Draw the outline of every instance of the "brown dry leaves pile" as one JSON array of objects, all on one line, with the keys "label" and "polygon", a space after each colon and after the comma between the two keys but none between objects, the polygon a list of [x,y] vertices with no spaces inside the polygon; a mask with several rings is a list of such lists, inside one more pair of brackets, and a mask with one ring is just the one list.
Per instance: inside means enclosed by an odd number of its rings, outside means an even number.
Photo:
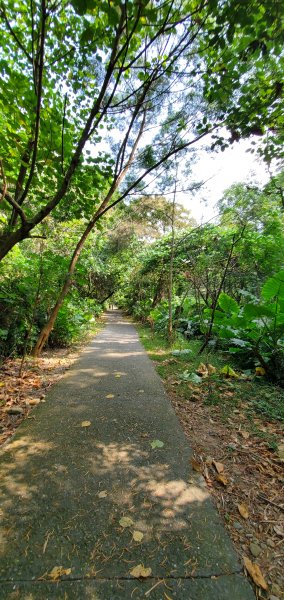
[{"label": "brown dry leaves pile", "polygon": [[27,359],[24,366],[23,375],[19,377],[21,359],[10,359],[5,361],[0,371],[0,446],[10,438],[24,418],[34,418],[30,415],[32,408],[38,404],[45,401],[45,396],[50,386],[60,379],[64,373],[71,365],[77,357],[79,353],[75,350],[62,349],[58,350],[46,351],[40,359]]}]

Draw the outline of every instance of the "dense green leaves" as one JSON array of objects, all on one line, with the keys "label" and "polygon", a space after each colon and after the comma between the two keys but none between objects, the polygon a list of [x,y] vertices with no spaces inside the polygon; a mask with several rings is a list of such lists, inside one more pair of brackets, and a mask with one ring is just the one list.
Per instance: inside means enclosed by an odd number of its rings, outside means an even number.
[{"label": "dense green leaves", "polygon": [[277,296],[277,300],[284,299],[284,270],[277,273],[272,277],[268,279],[262,289],[262,296],[265,300],[269,300],[276,296]]}]

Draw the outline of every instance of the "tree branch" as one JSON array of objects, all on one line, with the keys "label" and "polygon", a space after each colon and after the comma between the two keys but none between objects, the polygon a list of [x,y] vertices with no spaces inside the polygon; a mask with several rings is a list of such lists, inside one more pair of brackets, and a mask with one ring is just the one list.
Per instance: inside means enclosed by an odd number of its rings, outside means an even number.
[{"label": "tree branch", "polygon": [[41,0],[41,25],[40,40],[39,55],[35,69],[37,102],[36,109],[36,113],[34,133],[34,139],[33,152],[30,171],[24,190],[19,199],[22,205],[27,195],[34,175],[36,163],[38,148],[40,127],[42,92],[43,82],[44,60],[46,25],[47,16],[45,0]]},{"label": "tree branch", "polygon": [[0,192],[2,196],[3,199],[7,200],[7,201],[14,209],[19,215],[24,225],[27,223],[27,219],[25,214],[21,207],[7,191],[7,189],[5,193],[5,187],[4,189],[1,185],[0,190]]},{"label": "tree branch", "polygon": [[30,64],[33,64],[33,60],[32,58],[22,43],[19,39],[17,35],[14,31],[7,17],[4,6],[5,5],[1,4],[0,11],[0,15],[4,20],[10,33],[20,49],[21,49],[27,58]]},{"label": "tree branch", "polygon": [[0,202],[0,204],[5,197],[7,192],[7,182],[4,170],[3,163],[2,159],[0,159],[0,174],[2,178],[3,182],[3,190],[1,193]]}]

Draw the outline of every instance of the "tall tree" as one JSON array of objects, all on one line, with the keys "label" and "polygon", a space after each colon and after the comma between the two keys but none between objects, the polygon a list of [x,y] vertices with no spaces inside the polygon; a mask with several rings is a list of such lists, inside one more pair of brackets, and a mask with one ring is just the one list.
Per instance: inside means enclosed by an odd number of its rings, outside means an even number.
[{"label": "tall tree", "polygon": [[[72,202],[76,211],[76,195],[80,194],[84,165],[88,161],[95,171],[100,193],[104,185],[103,176],[111,176],[117,182],[124,163],[129,142],[128,125],[133,119],[138,125],[145,109],[149,116],[144,151],[136,162],[136,174],[126,188],[127,192],[137,188],[143,179],[175,154],[181,152],[221,124],[229,123],[233,140],[256,131],[261,119],[261,132],[281,126],[280,108],[282,55],[275,60],[280,41],[275,33],[279,24],[280,3],[275,0],[268,6],[268,0],[253,0],[248,11],[244,2],[213,0],[189,0],[125,1],[77,0],[55,3],[51,0],[33,0],[29,3],[8,1],[0,5],[2,92],[0,96],[0,112],[2,152],[0,168],[1,184],[0,191],[5,221],[0,239],[0,260],[16,244],[27,237],[51,212],[58,211],[65,201]],[[89,217],[100,208],[101,193],[88,201]],[[107,139],[115,130],[126,134],[124,145],[116,147],[117,134],[113,136],[113,143],[109,145]],[[210,111],[196,98],[203,93],[211,105]],[[100,211],[100,217],[111,207],[111,202]],[[158,134],[153,136],[152,127],[158,127]],[[265,74],[264,81],[260,79],[262,70]],[[123,191],[117,202],[126,196]]]}]

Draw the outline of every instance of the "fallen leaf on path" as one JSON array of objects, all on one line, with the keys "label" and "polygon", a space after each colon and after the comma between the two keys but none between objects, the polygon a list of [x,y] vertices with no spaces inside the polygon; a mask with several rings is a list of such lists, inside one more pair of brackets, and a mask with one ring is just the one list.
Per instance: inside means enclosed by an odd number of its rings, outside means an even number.
[{"label": "fallen leaf on path", "polygon": [[237,505],[238,509],[238,510],[240,514],[244,519],[248,519],[249,517],[249,513],[247,505],[243,503]]},{"label": "fallen leaf on path", "polygon": [[55,566],[48,575],[49,578],[54,581],[58,580],[61,576],[65,575],[69,575],[71,572],[71,568],[64,568],[61,566]]},{"label": "fallen leaf on path", "polygon": [[214,466],[218,474],[220,474],[224,472],[224,464],[220,462],[213,460],[212,463]]},{"label": "fallen leaf on path", "polygon": [[150,576],[152,572],[152,569],[150,568],[146,568],[141,564],[139,564],[130,571],[130,573],[133,577],[137,578],[141,578],[140,577],[146,578]]},{"label": "fallen leaf on path", "polygon": [[91,424],[91,422],[89,421],[84,421],[81,423],[81,427],[89,427]]},{"label": "fallen leaf on path", "polygon": [[227,478],[224,474],[220,473],[221,474],[217,474],[215,479],[223,485],[226,486],[229,484],[229,480]]},{"label": "fallen leaf on path", "polygon": [[144,536],[145,535],[141,532],[136,530],[133,533],[133,540],[137,542],[141,542]]},{"label": "fallen leaf on path", "polygon": [[119,524],[124,528],[130,527],[135,524],[134,523],[133,520],[129,517],[123,517],[119,520]]},{"label": "fallen leaf on path", "polygon": [[191,465],[194,471],[201,473],[203,472],[203,468],[202,464],[199,463],[195,458],[191,458]]},{"label": "fallen leaf on path", "polygon": [[115,397],[114,394],[110,394],[106,395],[106,398],[110,399]]},{"label": "fallen leaf on path", "polygon": [[106,490],[104,490],[102,491],[97,494],[99,498],[106,498],[108,494]]},{"label": "fallen leaf on path", "polygon": [[268,586],[263,576],[259,567],[256,563],[252,563],[249,558],[248,559],[245,555],[243,558],[245,567],[247,571],[253,580],[255,584],[265,590],[267,590]]},{"label": "fallen leaf on path", "polygon": [[245,440],[249,439],[250,435],[249,432],[245,431],[240,431],[241,436],[245,439],[247,439]]},{"label": "fallen leaf on path", "polygon": [[164,446],[164,442],[161,441],[157,439],[151,442],[151,445],[152,449],[158,448],[162,448]]}]

